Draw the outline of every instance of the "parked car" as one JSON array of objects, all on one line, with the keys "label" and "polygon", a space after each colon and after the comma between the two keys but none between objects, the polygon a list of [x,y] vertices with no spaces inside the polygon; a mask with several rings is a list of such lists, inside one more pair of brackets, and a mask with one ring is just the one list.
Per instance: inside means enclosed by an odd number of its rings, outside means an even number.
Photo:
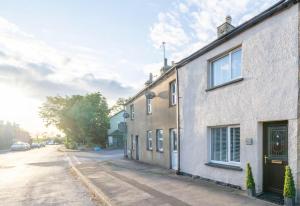
[{"label": "parked car", "polygon": [[22,142],[17,142],[12,145],[11,146],[11,150],[14,151],[28,150],[30,149],[30,145],[28,143]]},{"label": "parked car", "polygon": [[31,148],[40,148],[42,146],[38,143],[32,143],[31,146]]},{"label": "parked car", "polygon": [[45,147],[46,145],[43,141],[41,144],[40,142],[40,147]]}]

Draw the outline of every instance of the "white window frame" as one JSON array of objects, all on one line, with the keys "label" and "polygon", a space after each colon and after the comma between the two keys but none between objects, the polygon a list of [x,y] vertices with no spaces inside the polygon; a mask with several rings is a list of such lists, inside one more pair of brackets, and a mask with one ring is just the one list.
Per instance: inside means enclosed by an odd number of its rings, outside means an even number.
[{"label": "white window frame", "polygon": [[[147,140],[147,142],[146,140],[147,144],[146,147],[147,145],[147,150],[151,150],[152,152],[153,148],[153,142],[152,131],[150,130],[148,130],[146,135],[148,136],[146,136]],[[151,141],[151,148],[150,145],[150,139]]]},{"label": "white window frame", "polygon": [[131,120],[134,120],[135,116],[134,108],[134,104],[131,104],[130,107],[130,116]]},{"label": "white window frame", "polygon": [[147,112],[146,110],[147,114],[152,114],[152,99],[150,98],[146,98],[146,108]]},{"label": "white window frame", "polygon": [[[209,162],[214,163],[226,165],[239,166],[241,165],[241,132],[240,134],[240,160],[239,162],[231,161],[230,146],[231,145],[230,130],[232,128],[240,128],[240,125],[231,125],[229,126],[222,126],[210,127],[209,130],[209,146],[208,144],[209,150]],[[211,159],[212,155],[212,150],[211,152],[212,144],[212,134],[211,129],[213,129],[214,128],[226,128],[227,130],[227,157],[228,161],[227,162],[223,161],[219,161],[213,160]],[[241,129],[239,130],[241,131]]]},{"label": "white window frame", "polygon": [[[170,85],[170,105],[172,106],[176,105],[177,101],[177,89],[176,80],[175,80],[171,82]],[[173,91],[173,90],[173,85],[175,89],[175,91]]]},{"label": "white window frame", "polygon": [[[163,135],[164,137],[163,133],[163,129],[157,129],[156,132],[156,150],[159,152],[163,152],[164,150],[163,151],[164,140]],[[161,148],[157,147],[159,146],[159,140],[163,141],[162,142],[162,147]],[[159,131],[161,131],[161,135],[162,134],[160,138],[158,136]]]},{"label": "white window frame", "polygon": [[[238,48],[232,50],[220,56],[209,61],[209,88],[219,87],[217,86],[219,86],[235,80],[238,79],[242,78],[242,56],[241,57],[241,61],[240,76],[238,76],[234,78],[232,78],[232,53],[234,53],[240,50],[242,55],[242,47],[238,47]],[[226,56],[229,55],[229,65],[231,73],[231,79],[228,81],[221,83],[217,85],[213,85],[213,63]]]}]

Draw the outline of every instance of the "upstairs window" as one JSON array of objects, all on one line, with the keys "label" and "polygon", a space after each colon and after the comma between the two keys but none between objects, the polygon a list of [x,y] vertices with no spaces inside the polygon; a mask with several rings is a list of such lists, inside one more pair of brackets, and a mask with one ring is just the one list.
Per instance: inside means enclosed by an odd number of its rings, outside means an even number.
[{"label": "upstairs window", "polygon": [[176,88],[176,81],[174,81],[170,83],[170,105],[172,106],[176,105],[177,98],[175,97],[177,97]]},{"label": "upstairs window", "polygon": [[217,59],[212,61],[210,64],[210,87],[214,87],[231,81],[237,79],[241,77],[241,48],[234,50]]},{"label": "upstairs window", "polygon": [[152,131],[147,131],[147,150],[153,150],[153,142],[152,135]]},{"label": "upstairs window", "polygon": [[152,99],[150,98],[146,98],[146,110],[147,114],[151,114],[152,112]]},{"label": "upstairs window", "polygon": [[156,143],[157,151],[162,152],[163,152],[163,130],[161,129],[157,129],[156,134]]},{"label": "upstairs window", "polygon": [[135,115],[134,110],[134,105],[132,105],[134,104],[130,105],[130,116],[131,120],[134,120]]}]

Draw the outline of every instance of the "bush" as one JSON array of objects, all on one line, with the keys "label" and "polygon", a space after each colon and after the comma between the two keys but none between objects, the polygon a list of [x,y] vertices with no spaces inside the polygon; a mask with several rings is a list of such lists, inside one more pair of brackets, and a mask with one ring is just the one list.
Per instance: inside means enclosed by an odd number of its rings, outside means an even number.
[{"label": "bush", "polygon": [[247,189],[254,189],[255,187],[255,183],[253,178],[252,171],[251,167],[249,163],[247,163],[246,168],[246,185]]},{"label": "bush", "polygon": [[77,149],[77,144],[73,141],[65,141],[64,144],[67,149]]},{"label": "bush", "polygon": [[293,177],[291,170],[289,166],[286,166],[285,169],[285,174],[284,185],[284,189],[283,196],[287,198],[291,198],[295,197],[295,187]]}]

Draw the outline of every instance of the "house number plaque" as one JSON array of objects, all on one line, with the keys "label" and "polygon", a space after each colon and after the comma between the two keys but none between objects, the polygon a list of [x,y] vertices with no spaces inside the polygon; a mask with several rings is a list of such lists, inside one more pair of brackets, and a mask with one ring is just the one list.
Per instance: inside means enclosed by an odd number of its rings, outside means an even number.
[{"label": "house number plaque", "polygon": [[251,138],[246,138],[246,145],[253,145],[253,139]]}]

